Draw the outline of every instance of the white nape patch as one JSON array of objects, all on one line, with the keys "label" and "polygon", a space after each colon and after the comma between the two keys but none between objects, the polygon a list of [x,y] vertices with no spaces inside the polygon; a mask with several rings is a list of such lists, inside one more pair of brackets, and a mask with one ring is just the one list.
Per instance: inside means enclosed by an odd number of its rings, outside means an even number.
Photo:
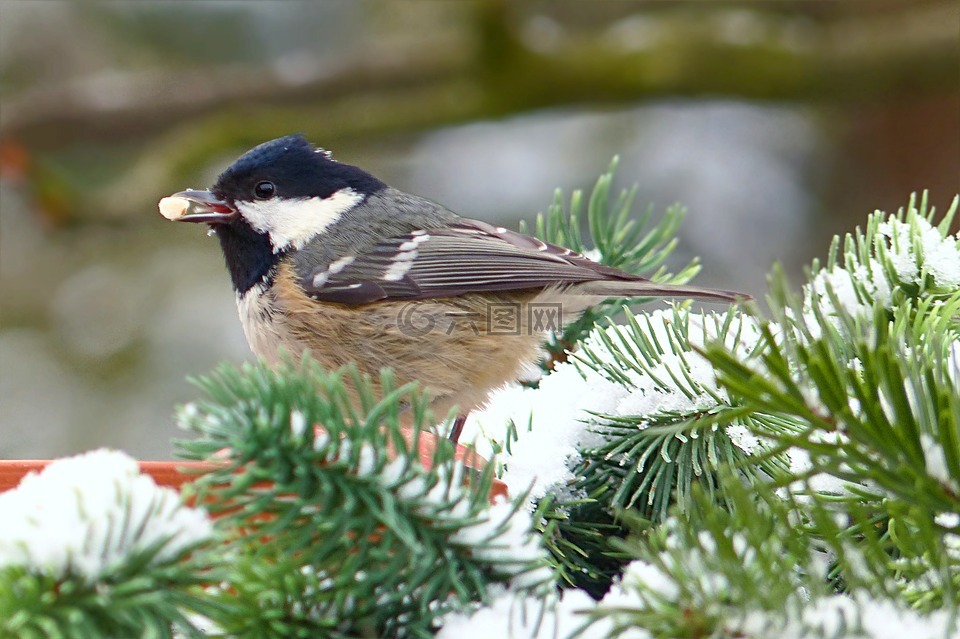
[{"label": "white nape patch", "polygon": [[350,188],[344,188],[325,198],[318,197],[290,199],[276,198],[260,201],[237,201],[235,205],[242,216],[253,228],[259,232],[268,234],[274,253],[291,248],[299,249],[334,223],[347,211],[351,209],[363,200],[364,196]]}]

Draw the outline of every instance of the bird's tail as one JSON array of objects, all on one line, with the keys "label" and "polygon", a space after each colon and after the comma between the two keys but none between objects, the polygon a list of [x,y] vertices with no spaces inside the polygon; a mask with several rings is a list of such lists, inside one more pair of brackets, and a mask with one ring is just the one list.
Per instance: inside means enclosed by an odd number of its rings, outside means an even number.
[{"label": "bird's tail", "polygon": [[685,285],[673,285],[653,282],[648,280],[640,279],[636,280],[600,280],[583,282],[570,287],[567,292],[570,293],[608,298],[615,297],[656,297],[693,298],[713,301],[728,302],[748,301],[753,298],[746,294],[738,292]]}]

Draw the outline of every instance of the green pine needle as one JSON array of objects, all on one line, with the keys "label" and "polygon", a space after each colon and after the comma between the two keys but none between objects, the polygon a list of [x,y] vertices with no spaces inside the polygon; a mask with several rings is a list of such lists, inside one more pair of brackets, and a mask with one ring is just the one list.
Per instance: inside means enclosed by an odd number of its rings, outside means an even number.
[{"label": "green pine needle", "polygon": [[[556,190],[553,203],[548,207],[546,215],[538,213],[532,231],[535,236],[545,241],[566,247],[587,255],[603,264],[662,283],[681,284],[689,282],[701,269],[695,258],[675,274],[668,273],[663,264],[677,245],[676,234],[686,213],[685,209],[677,205],[670,206],[658,222],[652,223],[652,208],[647,208],[638,219],[632,210],[637,186],[621,191],[615,199],[611,198],[612,185],[620,159],[614,156],[607,171],[599,177],[587,202],[586,218],[587,238],[582,235],[584,194],[577,189],[572,193],[566,209],[562,190]],[[558,362],[566,361],[568,351],[585,337],[598,322],[615,315],[623,308],[624,300],[609,300],[589,310],[578,320],[565,327],[562,333],[553,337],[546,346],[548,357],[541,364],[548,372]],[[650,297],[627,300],[627,306],[649,301]],[[519,230],[524,233],[532,232],[522,221]]]},{"label": "green pine needle", "polygon": [[[485,600],[492,583],[512,583],[519,588],[538,588],[552,580],[534,536],[527,542],[509,530],[523,503],[522,495],[504,506],[492,520],[488,498],[494,470],[471,471],[453,460],[453,444],[439,438],[428,469],[420,463],[417,441],[427,420],[426,397],[413,386],[394,388],[389,372],[382,376],[383,399],[375,397],[370,383],[349,368],[329,374],[309,359],[272,370],[263,366],[223,367],[215,374],[198,382],[210,398],[180,411],[180,423],[200,437],[181,446],[190,458],[205,458],[222,449],[224,466],[197,479],[193,487],[197,496],[221,517],[216,521],[228,540],[217,553],[229,559],[216,600],[231,611],[213,619],[221,629],[236,637],[270,637],[357,636],[371,631],[379,636],[429,636],[435,620],[443,614],[468,608]],[[401,410],[408,410],[416,423],[412,442],[404,438],[398,425]],[[345,384],[359,391],[362,406],[351,405]]]}]

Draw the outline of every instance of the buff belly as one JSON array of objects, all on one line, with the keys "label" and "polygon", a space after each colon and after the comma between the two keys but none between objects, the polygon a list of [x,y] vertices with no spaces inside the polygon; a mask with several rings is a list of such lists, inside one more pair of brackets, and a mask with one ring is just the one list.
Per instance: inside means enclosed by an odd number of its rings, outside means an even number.
[{"label": "buff belly", "polygon": [[[443,418],[454,406],[463,415],[484,401],[491,390],[515,379],[539,357],[540,346],[548,331],[571,319],[587,305],[585,300],[578,300],[577,308],[562,308],[563,295],[528,291],[490,295],[471,294],[452,298],[406,302],[395,301],[353,306],[317,302],[302,296],[290,286],[278,285],[267,291],[265,287],[253,287],[237,303],[246,336],[253,352],[272,366],[280,361],[284,350],[297,358],[306,350],[325,368],[332,371],[351,363],[377,383],[382,368],[392,368],[397,383],[419,382],[429,390],[434,416]],[[279,277],[280,282],[293,281]]]}]

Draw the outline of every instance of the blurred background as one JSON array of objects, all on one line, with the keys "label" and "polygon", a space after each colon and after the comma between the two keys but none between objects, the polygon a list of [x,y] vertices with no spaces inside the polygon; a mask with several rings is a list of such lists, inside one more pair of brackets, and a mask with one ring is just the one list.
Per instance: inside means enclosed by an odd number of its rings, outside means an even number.
[{"label": "blurred background", "polygon": [[874,0],[870,2],[654,2],[369,0],[166,2],[90,2],[0,0],[0,458],[52,457],[100,446],[120,447],[144,458],[169,458],[173,407],[198,395],[185,378],[208,372],[220,362],[250,359],[218,245],[200,229],[166,223],[155,211],[158,198],[187,187],[205,187],[242,151],[263,141],[298,130],[342,160],[363,166],[394,186],[439,201],[463,214],[512,226],[546,208],[556,187],[586,189],[619,153],[621,186],[639,183],[637,210],[680,202],[689,209],[673,265],[698,254],[705,267],[697,282],[764,295],[766,274],[778,260],[796,283],[812,258],[825,255],[831,235],[851,231],[875,208],[894,212],[914,190],[930,189],[931,201],[942,211],[960,188],[960,4],[953,0]]}]

